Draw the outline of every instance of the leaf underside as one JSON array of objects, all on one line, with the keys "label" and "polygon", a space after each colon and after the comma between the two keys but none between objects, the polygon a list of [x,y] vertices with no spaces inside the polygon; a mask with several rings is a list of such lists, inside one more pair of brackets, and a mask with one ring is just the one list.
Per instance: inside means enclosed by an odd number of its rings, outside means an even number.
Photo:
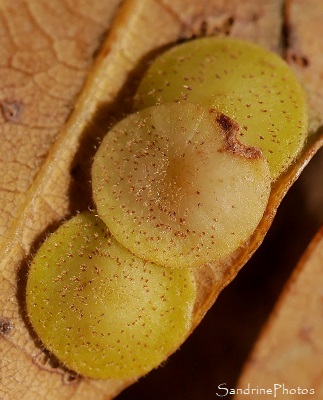
[{"label": "leaf underside", "polygon": [[[21,0],[13,4],[6,0],[0,4],[0,23],[5,33],[1,49],[4,66],[0,71],[3,75],[0,102],[1,112],[0,117],[2,145],[0,189],[2,210],[0,220],[0,231],[2,251],[1,265],[0,366],[0,398],[33,400],[36,395],[48,399],[111,399],[133,381],[96,381],[75,376],[58,366],[57,362],[45,354],[29,325],[25,313],[24,294],[28,263],[40,243],[63,219],[92,206],[89,181],[89,169],[96,146],[109,126],[129,111],[136,83],[152,57],[176,41],[203,35],[230,35],[255,42],[284,55],[296,71],[308,94],[311,107],[311,135],[299,159],[274,185],[266,212],[257,230],[247,245],[239,250],[229,264],[219,271],[208,267],[203,268],[196,277],[199,289],[194,315],[194,326],[197,326],[220,292],[233,278],[260,245],[272,222],[278,206],[290,187],[323,143],[323,135],[319,128],[322,124],[317,82],[312,78],[318,68],[319,61],[317,47],[322,50],[321,36],[309,30],[298,3],[308,11],[311,5],[314,16],[322,15],[322,7],[312,0],[312,4],[289,0],[285,15],[281,15],[282,1],[259,1],[237,2],[173,0],[125,0],[114,16],[120,1],[105,0],[87,9],[81,0],[61,1],[56,8],[43,1],[35,3]],[[92,65],[92,55],[98,48],[102,35],[109,29],[108,33]],[[282,25],[288,26],[288,41],[281,37]],[[18,2],[20,14],[14,12]]]}]

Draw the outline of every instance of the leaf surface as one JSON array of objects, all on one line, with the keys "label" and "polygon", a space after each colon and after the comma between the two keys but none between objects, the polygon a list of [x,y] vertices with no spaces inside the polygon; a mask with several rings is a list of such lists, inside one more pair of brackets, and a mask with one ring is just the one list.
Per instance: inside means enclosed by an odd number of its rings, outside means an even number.
[{"label": "leaf surface", "polygon": [[[102,382],[76,377],[55,365],[51,357],[47,358],[29,326],[25,315],[24,292],[29,259],[45,236],[63,220],[76,212],[92,206],[89,178],[89,169],[96,145],[111,124],[129,110],[136,80],[147,66],[147,61],[164,48],[178,40],[206,34],[227,34],[257,42],[269,49],[281,52],[282,1],[251,1],[242,7],[240,1],[130,0],[124,1],[89,73],[92,57],[101,36],[109,27],[110,21],[119,2],[109,0],[101,1],[94,7],[81,0],[60,1],[55,8],[44,1],[30,2],[19,0],[11,2],[4,0],[0,6],[3,45],[1,49],[3,91],[1,95],[1,124],[2,147],[0,191],[2,211],[0,221],[2,238],[1,247],[1,326],[5,327],[0,338],[1,364],[0,397],[34,399],[36,393],[47,399],[110,399],[131,382],[111,381]],[[241,248],[227,264],[220,268],[205,267],[200,270],[196,278],[200,288],[194,315],[194,325],[198,324],[224,286],[228,284],[261,243],[271,223],[280,202],[288,189],[323,142],[322,134],[313,134],[298,161],[274,186],[268,207],[260,226],[245,247]]]},{"label": "leaf surface", "polygon": [[[322,373],[323,369],[323,346],[322,341],[323,333],[322,298],[323,276],[322,272],[323,254],[323,226],[307,249],[279,299],[247,363],[236,388],[247,388],[249,382],[254,387],[272,389],[278,384],[276,397],[282,396],[287,399],[296,399],[316,397],[320,399],[323,395]],[[268,394],[256,395],[260,400],[269,398]],[[245,394],[240,394],[233,397],[238,400],[244,398]],[[302,389],[304,393],[297,393],[298,386]],[[309,391],[311,388],[315,392],[311,395]],[[283,392],[283,384],[288,391]]]}]

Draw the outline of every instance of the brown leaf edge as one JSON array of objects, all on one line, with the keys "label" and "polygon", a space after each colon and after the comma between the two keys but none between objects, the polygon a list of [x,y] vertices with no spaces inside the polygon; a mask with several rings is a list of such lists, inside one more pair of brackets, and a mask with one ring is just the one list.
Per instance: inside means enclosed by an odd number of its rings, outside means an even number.
[{"label": "brown leaf edge", "polygon": [[[321,290],[323,278],[321,270],[323,255],[323,225],[307,247],[283,289],[268,320],[263,327],[245,364],[236,388],[259,387],[272,390],[276,384],[292,390],[292,393],[284,393],[284,398],[289,399],[295,398],[294,389],[300,387],[307,395],[305,397],[303,392],[301,398],[311,398],[310,389],[318,399],[323,393],[323,383],[321,378],[322,364],[322,320],[321,305],[322,299]],[[237,393],[234,397],[235,400],[245,398],[244,394]],[[260,400],[269,398],[268,394],[257,396]],[[277,392],[281,395],[281,387]]]}]

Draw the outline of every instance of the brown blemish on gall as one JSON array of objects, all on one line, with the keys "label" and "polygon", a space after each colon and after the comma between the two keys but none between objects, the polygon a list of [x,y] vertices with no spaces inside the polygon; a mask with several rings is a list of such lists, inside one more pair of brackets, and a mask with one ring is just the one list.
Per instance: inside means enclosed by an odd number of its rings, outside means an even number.
[{"label": "brown blemish on gall", "polygon": [[238,129],[239,129],[238,125],[230,118],[224,114],[221,113],[216,119],[220,126],[221,126],[225,133],[229,133],[234,132]]},{"label": "brown blemish on gall", "polygon": [[226,144],[223,151],[228,151],[238,156],[241,156],[250,159],[257,159],[261,157],[262,153],[260,149],[251,146],[247,146],[239,141],[238,138],[241,134],[239,125],[235,121],[229,117],[222,113],[219,113],[212,108],[209,113],[216,114],[216,121],[221,127],[224,134],[226,140]]}]

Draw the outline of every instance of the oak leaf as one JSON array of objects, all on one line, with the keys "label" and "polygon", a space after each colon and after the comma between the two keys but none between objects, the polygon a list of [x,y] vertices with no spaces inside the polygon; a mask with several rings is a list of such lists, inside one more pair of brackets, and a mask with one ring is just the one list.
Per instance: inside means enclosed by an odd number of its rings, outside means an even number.
[{"label": "oak leaf", "polygon": [[[95,7],[80,0],[61,1],[53,6],[42,0],[32,2],[17,0],[2,2],[0,8],[4,36],[3,53],[3,90],[1,97],[3,152],[1,194],[2,259],[0,265],[2,311],[0,317],[1,382],[0,397],[6,399],[42,397],[48,399],[106,399],[111,398],[132,382],[109,381],[101,382],[78,377],[54,364],[55,360],[42,349],[28,324],[24,309],[24,291],[28,262],[40,241],[64,219],[77,212],[92,206],[89,179],[89,168],[96,146],[111,124],[129,111],[136,80],[147,66],[147,61],[164,48],[179,40],[207,34],[230,35],[256,42],[277,52],[281,52],[282,1],[250,1],[240,8],[240,1],[176,0],[129,0],[123,2],[90,71],[91,57],[97,47],[100,36],[108,29],[111,18],[118,5],[118,1],[105,0]],[[220,292],[233,278],[261,243],[273,219],[278,206],[288,189],[323,142],[322,135],[313,134],[300,158],[274,186],[267,210],[259,227],[251,239],[221,270],[206,266],[197,276],[199,292],[194,315],[194,326],[199,323]],[[75,98],[84,83],[81,93]]]}]

